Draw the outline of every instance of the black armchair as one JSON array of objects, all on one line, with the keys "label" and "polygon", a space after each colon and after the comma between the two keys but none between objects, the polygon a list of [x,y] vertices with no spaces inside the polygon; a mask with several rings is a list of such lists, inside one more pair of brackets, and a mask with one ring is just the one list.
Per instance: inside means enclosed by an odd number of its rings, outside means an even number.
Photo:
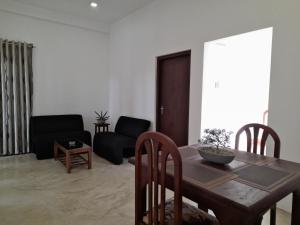
[{"label": "black armchair", "polygon": [[54,140],[57,139],[72,138],[76,138],[80,140],[89,145],[91,145],[91,135],[89,131],[84,131],[83,120],[81,115],[53,115],[49,116],[32,116],[30,120],[30,150],[36,154],[37,159],[44,159],[53,158],[53,154]]},{"label": "black armchair", "polygon": [[95,153],[100,156],[108,160],[117,165],[122,164],[123,160],[123,157],[129,157],[134,156],[135,152],[135,147],[136,141],[139,135],[144,132],[148,130],[150,126],[150,121],[134,118],[129,117],[121,116],[118,121],[115,128],[115,132],[104,132],[95,134],[93,144],[93,148]]}]

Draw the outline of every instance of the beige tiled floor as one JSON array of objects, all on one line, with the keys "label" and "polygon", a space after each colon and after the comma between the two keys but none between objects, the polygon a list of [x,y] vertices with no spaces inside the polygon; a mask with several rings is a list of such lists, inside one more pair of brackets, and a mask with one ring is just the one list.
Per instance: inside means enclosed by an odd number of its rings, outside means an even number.
[{"label": "beige tiled floor", "polygon": [[[277,225],[290,225],[291,223],[291,218],[290,214],[282,210],[278,209],[277,210],[277,219],[276,221]],[[270,224],[269,220],[270,218],[269,213],[264,216],[263,224],[261,225],[268,225]]]},{"label": "beige tiled floor", "polygon": [[[52,159],[39,161],[35,159],[33,154],[28,155],[0,158],[0,225],[134,225],[134,167],[126,163],[120,166],[112,165],[98,156],[94,156],[92,171],[84,168],[75,168],[71,174],[67,174],[65,169],[61,163]],[[290,224],[290,215],[280,210],[278,212],[278,225],[286,225]],[[268,217],[267,215],[263,224],[268,225]]]}]

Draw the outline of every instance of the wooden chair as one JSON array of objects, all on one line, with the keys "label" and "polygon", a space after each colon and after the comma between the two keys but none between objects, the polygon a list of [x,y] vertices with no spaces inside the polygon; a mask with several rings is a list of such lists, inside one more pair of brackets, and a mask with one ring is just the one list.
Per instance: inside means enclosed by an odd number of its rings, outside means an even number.
[{"label": "wooden chair", "polygon": [[[274,142],[274,157],[276,158],[280,158],[280,139],[277,133],[271,128],[265,125],[256,123],[251,123],[246,125],[239,129],[236,135],[235,144],[235,149],[239,149],[239,143],[240,135],[244,133],[245,132],[247,139],[247,152],[251,152],[257,154],[264,155],[265,153],[266,146],[266,142],[269,136],[271,136]],[[276,205],[274,205],[270,210],[270,225],[276,225]],[[261,138],[259,138],[259,134],[261,130],[262,132]],[[261,223],[262,217],[258,223],[259,224]],[[258,150],[258,145],[259,147],[259,153]]]},{"label": "wooden chair", "polygon": [[[145,132],[138,138],[136,146],[135,161],[135,224],[138,225],[194,225],[218,225],[216,218],[197,208],[182,202],[182,192],[181,188],[182,180],[182,162],[180,154],[176,145],[172,140],[163,134],[156,132]],[[166,176],[167,162],[171,159],[173,160],[174,176],[174,200],[166,200],[166,188],[165,184]],[[148,211],[144,210],[143,202],[145,202],[145,193],[144,188],[147,183],[148,187],[147,189],[148,201]],[[147,177],[143,177],[143,171],[142,162],[147,164]],[[147,152],[147,158],[142,157],[142,152]]]}]

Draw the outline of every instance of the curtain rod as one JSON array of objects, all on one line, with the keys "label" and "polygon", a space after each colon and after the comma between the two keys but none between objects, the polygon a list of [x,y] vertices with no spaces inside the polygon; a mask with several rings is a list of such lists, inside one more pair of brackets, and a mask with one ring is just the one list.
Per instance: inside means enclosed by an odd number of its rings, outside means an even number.
[{"label": "curtain rod", "polygon": [[[28,47],[35,48],[35,46],[31,43],[26,43]],[[14,41],[14,42],[16,46],[18,43],[24,44],[25,42],[18,41]],[[3,41],[2,44],[3,45],[5,45],[7,41],[5,40],[1,40]],[[8,41],[8,43],[10,46],[13,42],[13,41]]]}]

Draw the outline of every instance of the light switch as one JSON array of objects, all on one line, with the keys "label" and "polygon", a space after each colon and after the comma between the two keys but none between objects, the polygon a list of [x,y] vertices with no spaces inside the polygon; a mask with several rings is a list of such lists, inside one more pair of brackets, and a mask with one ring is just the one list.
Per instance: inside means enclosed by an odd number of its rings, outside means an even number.
[{"label": "light switch", "polygon": [[215,88],[219,88],[220,86],[220,85],[219,81],[216,81],[215,84]]}]

